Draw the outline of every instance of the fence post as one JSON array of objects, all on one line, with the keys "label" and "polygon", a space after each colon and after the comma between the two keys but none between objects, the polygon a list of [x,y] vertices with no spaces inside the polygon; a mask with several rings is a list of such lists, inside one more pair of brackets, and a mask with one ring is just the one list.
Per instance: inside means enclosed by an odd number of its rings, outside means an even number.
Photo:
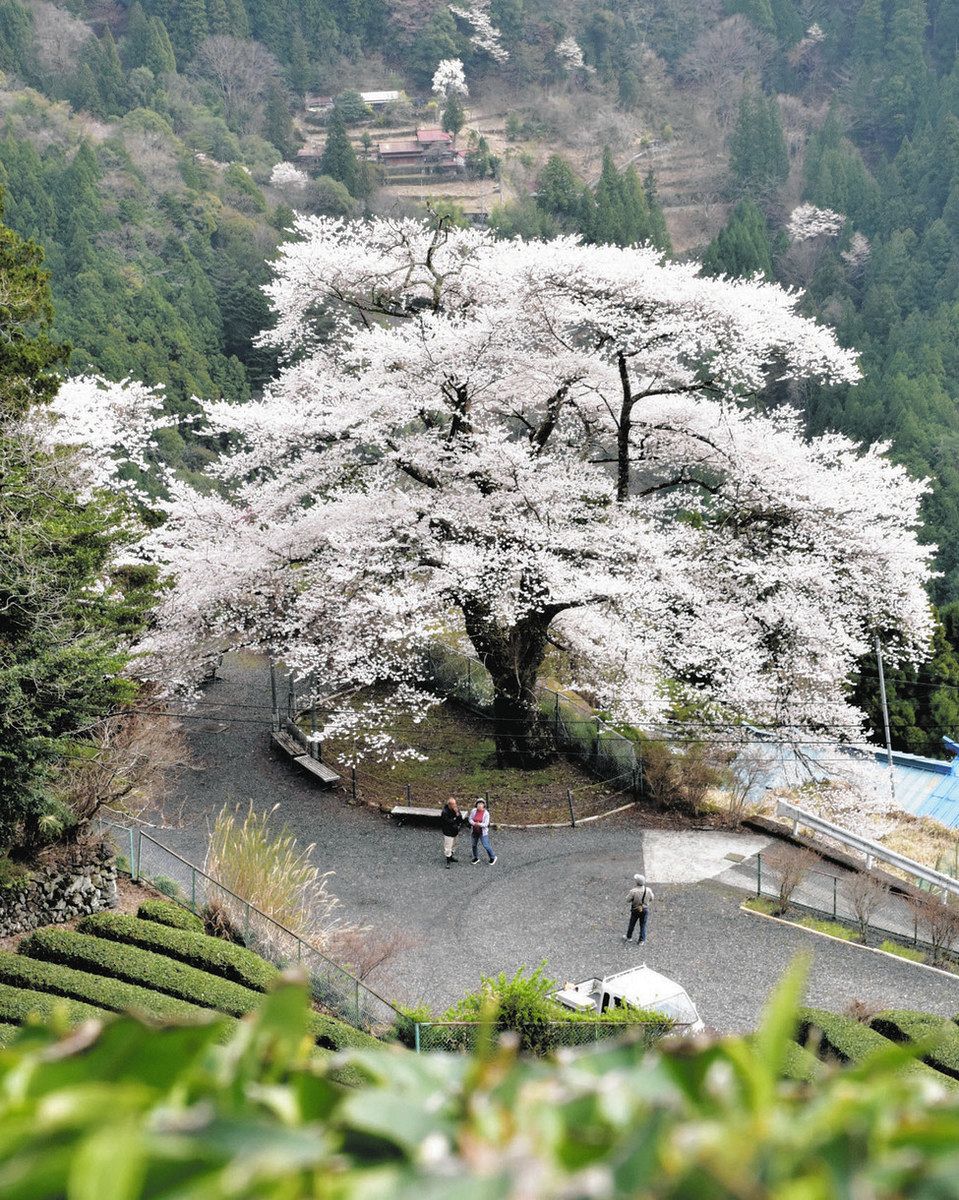
[{"label": "fence post", "polygon": [[917,947],[918,945],[918,918],[914,916],[914,946]]},{"label": "fence post", "polygon": [[414,1025],[414,1029],[415,1051],[417,1054],[421,1053],[420,1028],[420,1023],[417,1021]]},{"label": "fence post", "polygon": [[137,833],[136,873],[134,879],[138,881],[141,877],[142,855],[142,848],[143,832],[141,828]]},{"label": "fence post", "polygon": [[191,866],[191,911],[196,912],[196,872],[195,867]]},{"label": "fence post", "polygon": [[762,880],[761,869],[762,860],[761,853],[757,853],[757,898],[761,897],[761,884]]},{"label": "fence post", "polygon": [[244,943],[249,947],[250,935],[250,903],[246,901],[245,908],[244,933]]},{"label": "fence post", "polygon": [[559,734],[559,694],[554,692],[554,740],[558,746]]},{"label": "fence post", "polygon": [[408,783],[404,785],[405,789],[406,804],[409,808],[412,804],[411,785]]},{"label": "fence post", "polygon": [[272,727],[274,731],[279,730],[279,722],[277,692],[276,677],[276,670],[274,661],[271,656],[269,664],[270,668],[271,698],[272,701],[271,710]]},{"label": "fence post", "polygon": [[472,690],[471,667],[471,660],[469,656],[467,656],[467,702],[468,706],[472,706]]},{"label": "fence post", "polygon": [[576,823],[571,789],[567,788],[567,798],[570,816],[571,827],[575,827]]},{"label": "fence post", "polygon": [[137,878],[134,845],[134,831],[131,826],[128,831],[129,835],[130,855],[130,868],[131,880],[135,883]]},{"label": "fence post", "polygon": [[359,980],[354,979],[355,1002],[356,1024],[357,1028],[361,1028],[362,1023],[361,1018],[360,998],[359,989],[360,987]]},{"label": "fence post", "polygon": [[355,803],[357,799],[357,791],[356,770],[355,766],[351,766],[351,789],[353,802]]},{"label": "fence post", "polygon": [[833,875],[833,919],[835,920],[837,916],[837,877]]}]

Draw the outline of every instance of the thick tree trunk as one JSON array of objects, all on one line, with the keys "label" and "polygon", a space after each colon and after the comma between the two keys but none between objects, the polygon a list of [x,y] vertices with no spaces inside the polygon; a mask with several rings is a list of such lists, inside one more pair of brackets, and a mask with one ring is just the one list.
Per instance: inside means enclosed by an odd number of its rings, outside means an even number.
[{"label": "thick tree trunk", "polygon": [[477,605],[464,606],[466,629],[480,660],[490,673],[494,690],[494,712],[497,765],[501,768],[540,768],[551,762],[556,756],[555,745],[549,723],[539,709],[535,689],[539,670],[545,656],[547,631],[553,614],[548,612],[531,614],[509,628],[499,626],[488,612]]}]

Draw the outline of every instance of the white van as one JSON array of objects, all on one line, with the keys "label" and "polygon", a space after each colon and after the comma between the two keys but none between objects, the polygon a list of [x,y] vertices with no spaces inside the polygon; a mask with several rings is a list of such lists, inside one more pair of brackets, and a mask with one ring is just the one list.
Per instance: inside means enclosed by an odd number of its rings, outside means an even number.
[{"label": "white van", "polygon": [[692,1000],[680,985],[643,964],[600,979],[593,978],[574,985],[569,983],[553,994],[553,999],[570,1009],[581,1012],[592,1011],[601,1015],[609,1009],[628,1005],[641,1009],[662,1013],[676,1023],[675,1033],[684,1037],[702,1032],[705,1027]]}]

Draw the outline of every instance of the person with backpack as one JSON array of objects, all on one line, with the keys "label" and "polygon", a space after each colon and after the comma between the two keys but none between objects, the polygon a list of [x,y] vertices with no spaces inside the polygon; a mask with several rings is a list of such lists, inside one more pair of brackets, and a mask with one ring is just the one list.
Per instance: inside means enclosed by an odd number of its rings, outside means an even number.
[{"label": "person with backpack", "polygon": [[445,863],[447,869],[458,860],[455,855],[455,841],[466,820],[460,812],[455,797],[450,797],[441,811],[441,828],[443,835]]},{"label": "person with backpack", "polygon": [[490,821],[490,815],[484,800],[479,798],[469,815],[469,821],[471,832],[472,864],[477,865],[480,861],[477,853],[479,844],[485,849],[489,858],[489,864],[494,865],[497,861],[497,857],[492,849],[488,833]]},{"label": "person with backpack", "polygon": [[634,887],[629,891],[630,914],[628,930],[622,939],[627,942],[632,941],[633,932],[638,921],[640,926],[638,944],[646,943],[646,931],[650,905],[654,898],[652,891],[646,886],[645,877],[641,874],[635,874],[634,879]]}]

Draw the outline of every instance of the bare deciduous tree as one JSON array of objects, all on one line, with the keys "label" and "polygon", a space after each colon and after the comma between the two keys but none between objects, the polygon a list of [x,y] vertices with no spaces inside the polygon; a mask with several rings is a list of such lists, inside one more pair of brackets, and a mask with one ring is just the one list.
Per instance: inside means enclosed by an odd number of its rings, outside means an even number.
[{"label": "bare deciduous tree", "polygon": [[222,103],[226,120],[231,127],[242,132],[248,132],[255,123],[260,106],[270,87],[281,79],[281,69],[277,60],[260,42],[224,35],[217,35],[204,40],[199,47],[194,66],[196,73],[213,87]]},{"label": "bare deciduous tree", "polygon": [[190,755],[180,722],[161,713],[150,709],[114,716],[101,723],[91,738],[89,756],[77,757],[65,771],[62,780],[65,798],[81,826],[89,822],[102,808],[151,824],[171,824],[173,819],[165,810],[168,774],[174,769],[190,765]]},{"label": "bare deciduous tree", "polygon": [[947,953],[955,944],[959,936],[959,910],[950,903],[943,903],[940,897],[929,895],[910,897],[909,902],[919,927],[927,937],[932,949],[932,963],[937,966],[944,961]]},{"label": "bare deciduous tree", "polygon": [[34,43],[39,63],[44,72],[63,78],[75,71],[82,47],[93,34],[88,24],[78,19],[65,9],[44,0],[33,0],[29,7],[33,15]]},{"label": "bare deciduous tree", "polygon": [[889,893],[885,884],[867,871],[856,871],[845,881],[843,889],[855,915],[861,942],[866,942],[868,928],[876,910]]},{"label": "bare deciduous tree", "polygon": [[395,957],[413,945],[413,939],[404,933],[380,934],[366,928],[349,928],[334,933],[327,943],[327,950],[334,959],[362,981],[375,973]]},{"label": "bare deciduous tree", "polygon": [[807,848],[788,844],[780,844],[763,856],[763,861],[778,878],[778,886],[779,914],[785,913],[794,893],[807,874],[821,861],[819,855]]},{"label": "bare deciduous tree", "polygon": [[727,817],[730,824],[738,825],[755,799],[771,769],[773,759],[757,747],[748,747],[731,758],[725,790],[727,801]]}]

